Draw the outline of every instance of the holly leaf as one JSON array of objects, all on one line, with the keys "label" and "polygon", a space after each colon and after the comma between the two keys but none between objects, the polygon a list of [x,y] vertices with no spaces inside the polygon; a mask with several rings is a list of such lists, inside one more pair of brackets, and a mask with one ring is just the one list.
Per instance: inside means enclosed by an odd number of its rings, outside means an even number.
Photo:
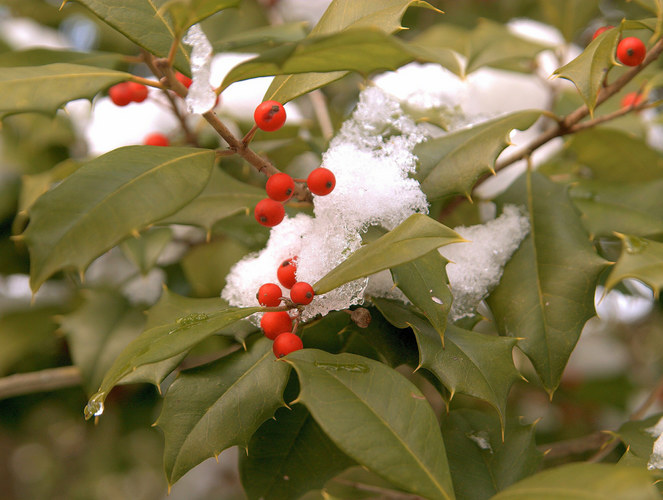
[{"label": "holly leaf", "polygon": [[125,255],[140,271],[145,276],[156,264],[159,257],[164,249],[172,241],[172,230],[169,228],[153,228],[136,237],[127,239],[120,245]]},{"label": "holly leaf", "polygon": [[[171,19],[162,8],[168,0],[72,0],[83,5],[102,21],[125,36],[130,40],[158,57],[167,57],[173,42],[178,36]],[[178,69],[187,73],[189,69],[189,54],[182,44],[179,44],[174,62]],[[64,0],[65,3],[71,0]]]},{"label": "holly leaf", "polygon": [[87,419],[100,414],[103,410],[103,403],[110,390],[123,379],[140,367],[158,362],[186,353],[194,346],[212,335],[260,310],[260,308],[233,308],[221,306],[214,312],[207,313],[197,312],[179,318],[175,321],[148,329],[126,346],[106,373],[97,392],[90,399],[85,408],[85,415]]},{"label": "holly leaf", "polygon": [[416,259],[439,247],[464,240],[452,230],[423,214],[413,214],[393,230],[385,234],[376,240],[361,247],[335,268],[313,285],[316,294],[323,294],[343,284]]},{"label": "holly leaf", "polygon": [[598,276],[606,263],[596,254],[564,187],[554,184],[537,172],[521,176],[497,201],[501,207],[505,204],[526,205],[531,227],[530,233],[506,265],[500,283],[487,299],[494,314],[496,324],[501,334],[520,338],[517,345],[531,360],[547,391],[552,394],[558,386],[564,368],[586,321],[595,314],[594,293]]},{"label": "holly leaf", "polygon": [[561,31],[566,41],[570,43],[575,40],[578,30],[585,28],[592,19],[600,15],[598,4],[598,0],[539,0],[540,6],[548,24],[551,24]]},{"label": "holly leaf", "polygon": [[590,43],[580,55],[567,64],[557,69],[553,74],[573,82],[592,115],[595,107],[598,95],[605,78],[607,70],[615,64],[615,51],[621,35],[621,29],[610,29],[600,35]]},{"label": "holly leaf", "polygon": [[181,224],[201,227],[210,233],[214,224],[223,219],[242,212],[247,213],[261,200],[265,198],[264,190],[239,181],[226,173],[221,168],[214,168],[208,183],[201,193],[182,209],[160,221],[159,224]]},{"label": "holly leaf", "polygon": [[93,66],[110,69],[115,69],[119,67],[124,63],[126,58],[122,54],[99,52],[80,52],[39,48],[35,48],[18,51],[13,51],[0,54],[0,67],[11,67],[38,66],[57,63],[64,63]]},{"label": "holly leaf", "polygon": [[448,413],[441,426],[445,442],[457,499],[488,498],[516,482],[537,472],[543,456],[537,449],[535,440],[534,425],[524,425],[514,419],[507,419],[505,430],[501,426],[501,422],[492,415],[481,411],[469,409],[458,409]]},{"label": "holly leaf", "polygon": [[529,128],[542,115],[540,110],[526,110],[502,116],[419,144],[414,151],[419,160],[416,177],[429,201],[456,194],[464,195],[469,197],[475,183],[484,174],[494,172],[493,168],[496,158],[509,144],[509,133],[515,129],[523,130]]},{"label": "holly leaf", "polygon": [[256,52],[260,52],[281,43],[298,41],[304,38],[307,34],[305,22],[292,22],[271,26],[267,26],[246,30],[228,35],[214,41],[213,46],[214,52],[236,52],[240,51]]},{"label": "holly leaf", "polygon": [[660,413],[649,417],[643,420],[626,422],[616,431],[616,435],[620,438],[630,453],[642,461],[646,464],[652,454],[654,443],[657,438],[651,431],[663,416]]},{"label": "holly leaf", "polygon": [[214,14],[228,8],[237,7],[242,0],[166,0],[161,7],[161,11],[166,10],[170,15],[175,32],[181,34],[185,32],[188,28]]},{"label": "holly leaf", "polygon": [[663,178],[655,181],[622,183],[598,181],[580,181],[572,186],[569,193],[575,205],[583,214],[582,222],[592,236],[608,236],[615,232],[628,233],[637,236],[642,236],[663,233],[663,198],[659,195],[663,190]]},{"label": "holly leaf", "polygon": [[[376,28],[388,34],[401,30],[400,20],[407,9],[412,5],[437,10],[428,3],[422,0],[383,0],[379,2],[357,2],[353,0],[333,0],[319,21],[307,37],[314,37],[336,33],[351,28]],[[277,76],[268,89],[263,100],[271,99],[284,103],[341,78],[346,75],[346,70],[320,74],[311,73]]]},{"label": "holly leaf", "polygon": [[247,351],[238,351],[215,362],[191,370],[183,371],[170,387],[164,399],[162,411],[156,423],[163,430],[165,438],[164,463],[168,484],[172,485],[188,471],[210,456],[216,457],[225,449],[234,445],[246,447],[251,437],[265,420],[273,416],[275,411],[284,404],[282,395],[290,372],[288,364],[275,361],[271,341],[263,336],[257,336],[247,344]]},{"label": "holly leaf", "polygon": [[342,453],[326,435],[303,405],[294,405],[292,409],[281,408],[277,411],[273,420],[268,420],[257,430],[249,442],[246,454],[240,454],[239,464],[241,480],[248,498],[254,500],[262,498],[266,500],[287,500],[299,497],[310,490],[322,487],[327,480],[355,463]]},{"label": "holly leaf", "polygon": [[56,63],[39,66],[32,66],[5,68],[0,72],[0,118],[14,113],[37,112],[53,114],[66,103],[72,100],[82,98],[92,99],[98,92],[109,87],[114,84],[130,79],[130,74],[113,70],[77,64]]},{"label": "holly leaf", "polygon": [[574,463],[546,470],[526,478],[511,486],[494,496],[491,500],[520,500],[527,498],[547,499],[560,498],[567,500],[584,500],[591,498],[598,500],[652,500],[661,498],[649,473],[640,467],[630,467],[611,464],[585,463]]},{"label": "holly leaf", "polygon": [[619,259],[611,271],[604,285],[607,291],[618,285],[622,280],[630,278],[640,280],[652,289],[655,297],[658,298],[660,290],[663,285],[663,243],[645,238],[617,233],[618,237],[622,240],[622,252]]},{"label": "holly leaf", "polygon": [[224,79],[220,88],[224,89],[235,82],[252,78],[275,75],[291,75],[305,73],[323,73],[343,71],[354,71],[366,76],[379,70],[394,70],[418,58],[417,53],[406,44],[376,28],[368,28],[350,29],[329,35],[308,37],[298,42],[290,42],[264,52],[258,56],[234,67]]},{"label": "holly leaf", "polygon": [[70,175],[58,185],[37,199],[30,211],[30,223],[23,234],[31,257],[31,287],[35,292],[45,280],[57,270],[72,267],[82,272],[94,259],[120,242],[129,235],[177,211],[202,191],[210,175],[214,160],[214,151],[188,148],[141,146],[130,146],[117,149],[90,161]]},{"label": "holly leaf", "polygon": [[511,386],[520,376],[513,363],[512,352],[517,340],[487,335],[462,329],[454,325],[447,325],[444,348],[436,330],[421,316],[410,307],[398,302],[385,299],[371,298],[372,301],[390,323],[399,328],[412,327],[419,347],[419,367],[426,369],[435,375],[450,392],[452,397],[456,392],[466,394],[486,401],[497,410],[501,422],[503,422],[506,409],[506,400]]},{"label": "holly leaf", "polygon": [[305,405],[318,424],[339,449],[359,463],[404,490],[431,499],[449,499],[454,497],[443,441],[436,418],[429,404],[419,390],[400,374],[383,364],[360,356],[346,353],[334,355],[319,350],[305,349],[291,353],[283,359],[297,371],[301,389],[297,401]]},{"label": "holly leaf", "polygon": [[444,346],[444,334],[447,322],[447,318],[453,298],[448,285],[448,279],[445,268],[447,261],[436,249],[420,258],[392,268],[391,271],[394,282],[410,301],[421,310],[431,324],[439,334]]}]

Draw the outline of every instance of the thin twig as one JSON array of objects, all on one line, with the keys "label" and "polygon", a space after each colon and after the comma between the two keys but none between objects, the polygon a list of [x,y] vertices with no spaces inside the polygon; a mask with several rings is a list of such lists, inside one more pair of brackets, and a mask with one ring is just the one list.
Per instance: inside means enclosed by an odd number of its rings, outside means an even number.
[{"label": "thin twig", "polygon": [[74,366],[67,366],[57,368],[47,369],[35,372],[16,374],[0,378],[0,400],[11,397],[58,389],[72,387],[80,385],[82,381],[81,375],[79,369]]},{"label": "thin twig", "polygon": [[598,431],[588,435],[577,438],[545,444],[537,446],[538,450],[546,454],[545,457],[546,460],[561,458],[569,456],[581,454],[601,448],[609,438],[609,435],[602,431]]},{"label": "thin twig", "polygon": [[327,143],[333,136],[333,125],[327,107],[325,95],[318,89],[309,93],[309,98],[313,107],[314,112],[319,123],[323,138],[324,138]]}]

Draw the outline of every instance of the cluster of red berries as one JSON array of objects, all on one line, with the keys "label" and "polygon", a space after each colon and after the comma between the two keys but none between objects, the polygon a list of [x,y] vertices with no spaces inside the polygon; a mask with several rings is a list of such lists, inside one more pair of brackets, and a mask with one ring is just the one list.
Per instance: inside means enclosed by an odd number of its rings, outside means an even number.
[{"label": "cluster of red berries", "polygon": [[[626,66],[637,66],[642,63],[646,55],[646,46],[641,40],[635,37],[627,37],[619,41],[616,53],[617,59]],[[591,39],[594,39],[606,31],[615,27],[613,26],[609,25],[598,28]]]},{"label": "cluster of red berries", "polygon": [[111,100],[116,106],[125,106],[132,102],[143,102],[148,96],[148,90],[146,86],[136,82],[129,81],[117,84],[111,87],[108,92]]},{"label": "cluster of red berries", "polygon": [[[264,312],[260,324],[266,337],[274,341],[273,350],[276,357],[280,358],[292,352],[303,348],[303,344],[300,338],[293,331],[292,319],[288,311]],[[296,262],[296,257],[282,261],[277,271],[277,277],[282,286],[290,290],[290,302],[294,305],[307,305],[314,299],[314,291],[310,284],[297,281],[295,275],[297,267]],[[279,307],[283,299],[281,287],[274,283],[266,283],[260,287],[256,296],[259,303],[265,307]]]}]

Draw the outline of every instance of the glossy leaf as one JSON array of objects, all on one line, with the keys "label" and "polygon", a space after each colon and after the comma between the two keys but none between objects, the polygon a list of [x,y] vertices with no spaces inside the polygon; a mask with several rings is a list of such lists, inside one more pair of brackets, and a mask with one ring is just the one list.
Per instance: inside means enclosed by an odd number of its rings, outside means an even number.
[{"label": "glossy leaf", "polygon": [[267,26],[246,30],[223,37],[213,42],[214,52],[251,51],[259,52],[281,43],[298,41],[304,38],[307,33],[305,29],[306,23],[300,22],[292,22],[271,26]]},{"label": "glossy leaf", "polygon": [[191,26],[222,10],[229,8],[238,6],[241,0],[166,0],[161,9],[163,12],[164,8],[170,15],[176,33],[183,33]]},{"label": "glossy leaf", "polygon": [[182,372],[169,389],[165,397],[162,411],[156,424],[164,431],[165,439],[164,464],[168,483],[172,485],[188,471],[209,457],[217,456],[225,449],[234,445],[246,447],[251,437],[265,420],[273,416],[275,411],[284,404],[282,395],[290,372],[288,364],[275,361],[271,340],[261,336],[249,343],[247,351],[238,351],[213,363]]},{"label": "glossy leaf", "polygon": [[528,498],[540,500],[585,500],[589,498],[597,500],[652,500],[661,498],[648,472],[642,468],[621,466],[612,464],[582,463],[575,463],[549,469],[529,477],[513,485],[494,496],[491,500],[522,500]]},{"label": "glossy leaf", "polygon": [[397,489],[394,485],[368,470],[359,466],[350,468],[326,483],[319,497],[310,496],[303,497],[299,500],[371,500],[377,500],[376,495],[380,495],[379,499],[410,500],[418,500],[422,497],[408,495]]},{"label": "glossy leaf", "polygon": [[541,6],[542,10],[547,22],[561,31],[566,41],[571,42],[575,40],[578,31],[586,27],[591,20],[600,15],[598,4],[598,0],[538,0]]},{"label": "glossy leaf", "polygon": [[266,421],[257,431],[250,440],[246,454],[240,454],[240,476],[247,495],[250,500],[262,498],[266,500],[287,500],[299,497],[310,490],[322,487],[327,480],[355,463],[340,451],[321,429],[303,405],[294,405],[292,409],[283,408],[278,410],[273,420]]},{"label": "glossy leaf", "polygon": [[605,286],[608,291],[613,288],[621,281],[628,278],[637,279],[652,288],[654,295],[658,298],[663,282],[663,243],[648,239],[619,233],[618,235],[622,242],[623,249],[620,258],[612,269],[606,281]]},{"label": "glossy leaf", "polygon": [[122,250],[129,260],[134,263],[143,275],[147,274],[155,265],[161,253],[172,239],[172,230],[169,228],[156,228],[146,231],[137,238],[134,237],[126,239],[121,245]]},{"label": "glossy leaf", "polygon": [[[176,36],[176,32],[171,19],[161,8],[167,0],[73,0],[83,5],[101,20],[136,44],[159,57],[167,56]],[[189,66],[189,54],[181,43],[176,54],[175,65],[182,71],[188,72]]]},{"label": "glossy leaf", "polygon": [[524,425],[514,419],[508,419],[503,433],[499,420],[484,412],[468,409],[452,410],[444,420],[441,426],[445,441],[457,499],[491,498],[495,494],[514,483],[537,472],[543,455],[537,448],[534,437],[534,425]]},{"label": "glossy leaf", "polygon": [[234,82],[263,76],[280,75],[291,75],[305,73],[323,73],[343,71],[355,71],[365,76],[379,70],[393,70],[414,60],[417,56],[416,52],[404,43],[376,28],[356,28],[324,36],[308,37],[298,43],[288,43],[267,51],[256,57],[233,68],[224,79],[221,88],[225,89]]},{"label": "glossy leaf", "polygon": [[148,329],[126,346],[106,373],[98,390],[92,397],[85,409],[85,417],[89,418],[103,410],[103,402],[112,388],[124,378],[142,366],[162,361],[187,352],[195,345],[232,324],[260,310],[260,308],[233,308],[220,306],[215,312],[206,313],[196,312],[179,318],[175,321]]},{"label": "glossy leaf", "polygon": [[414,149],[420,161],[416,177],[420,181],[422,189],[430,200],[456,194],[469,196],[476,181],[483,175],[492,172],[496,157],[509,145],[509,133],[515,129],[523,130],[529,128],[541,115],[541,111],[527,110],[506,115],[424,142]]},{"label": "glossy leaf", "polygon": [[111,69],[115,69],[122,65],[125,61],[125,56],[120,54],[100,52],[80,52],[40,48],[33,48],[20,51],[10,52],[0,54],[0,67],[12,67],[35,66],[58,63],[64,63],[93,66]]},{"label": "glossy leaf", "polygon": [[241,182],[229,175],[219,168],[214,168],[207,186],[198,196],[180,210],[158,222],[162,224],[181,224],[199,226],[210,232],[215,223],[227,217],[243,212],[247,213],[261,200],[266,197],[264,190]]},{"label": "glossy leaf", "polygon": [[[123,296],[110,290],[89,290],[82,290],[83,301],[79,308],[61,318],[60,325],[67,338],[67,343],[74,363],[80,370],[83,380],[83,385],[87,394],[91,395],[99,386],[105,373],[110,367],[114,360],[126,345],[140,334],[145,322],[144,314],[140,310],[133,308]],[[158,375],[151,380],[157,385],[175,366]]]},{"label": "glossy leaf", "polygon": [[555,71],[554,75],[564,78],[573,82],[591,113],[593,113],[599,91],[605,79],[607,70],[615,64],[615,52],[621,33],[621,29],[609,29],[592,41],[578,57]]},{"label": "glossy leaf", "polygon": [[[428,8],[434,8],[424,0],[382,0],[378,2],[357,2],[353,0],[333,0],[320,20],[312,30],[308,37],[327,35],[343,31],[349,28],[365,28],[370,27],[379,29],[388,34],[401,30],[400,19],[410,5]],[[272,99],[284,103],[310,91],[316,89],[341,78],[347,74],[344,70],[330,73],[319,74],[313,73],[279,76],[275,78],[266,93],[263,100]]]},{"label": "glossy leaf", "polygon": [[438,332],[444,345],[444,332],[446,328],[447,318],[453,298],[449,287],[445,267],[448,261],[436,250],[435,250],[413,261],[394,267],[391,271],[394,282],[410,301],[422,311],[431,324]]},{"label": "glossy leaf", "polygon": [[637,236],[642,236],[663,233],[663,199],[660,195],[663,191],[663,178],[655,181],[623,183],[596,181],[581,181],[573,185],[569,192],[574,203],[583,214],[582,222],[590,233],[595,236],[608,236],[615,232],[628,233]]},{"label": "glossy leaf", "polygon": [[91,161],[66,178],[62,183],[40,197],[30,209],[31,220],[24,234],[31,258],[31,288],[36,291],[48,277],[58,270],[71,267],[83,272],[91,261],[121,241],[130,234],[178,210],[202,191],[210,175],[214,160],[214,151],[188,148],[169,148],[149,146],[129,146],[112,151]]},{"label": "glossy leaf", "polygon": [[639,421],[629,421],[623,424],[615,433],[623,442],[629,452],[646,464],[648,462],[653,450],[654,441],[658,438],[651,431],[663,415],[658,414]]},{"label": "glossy leaf", "polygon": [[463,241],[455,232],[425,215],[415,213],[394,229],[376,240],[361,247],[335,268],[313,285],[316,294],[323,294],[343,284],[416,259],[439,247],[452,243]]},{"label": "glossy leaf", "polygon": [[92,99],[97,93],[115,84],[130,79],[130,74],[118,71],[77,64],[56,63],[42,66],[30,66],[10,68],[4,68],[0,73],[0,117],[15,113],[30,112],[40,112],[54,114],[58,108],[72,100],[82,98]]},{"label": "glossy leaf", "polygon": [[487,401],[497,410],[501,422],[503,422],[506,409],[506,400],[512,384],[520,377],[513,362],[512,351],[516,343],[515,339],[487,335],[462,329],[454,325],[448,325],[445,334],[445,344],[443,348],[439,335],[426,319],[416,313],[412,308],[396,301],[373,298],[372,300],[388,321],[400,328],[412,327],[419,347],[419,366],[426,369],[435,375],[450,392],[452,397],[456,392],[466,394]]},{"label": "glossy leaf", "polygon": [[352,354],[333,355],[322,351],[306,349],[291,353],[283,359],[294,367],[299,379],[301,390],[298,401],[305,405],[323,430],[340,449],[357,462],[405,490],[432,500],[454,498],[444,445],[434,413],[422,393],[399,373],[378,362]]},{"label": "glossy leaf", "polygon": [[521,176],[498,200],[499,204],[526,205],[531,227],[530,233],[506,265],[499,285],[487,299],[495,318],[500,334],[521,338],[517,344],[531,360],[547,391],[551,393],[557,388],[564,368],[586,321],[595,314],[594,293],[598,276],[606,263],[596,254],[564,187],[553,183],[537,173]]}]

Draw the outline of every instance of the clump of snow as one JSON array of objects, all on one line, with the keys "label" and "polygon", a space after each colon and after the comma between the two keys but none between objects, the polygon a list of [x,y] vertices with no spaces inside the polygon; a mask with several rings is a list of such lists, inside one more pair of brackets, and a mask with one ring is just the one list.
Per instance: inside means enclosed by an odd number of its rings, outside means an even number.
[{"label": "clump of snow", "polygon": [[[288,217],[279,225],[273,228],[265,249],[240,261],[230,272],[222,297],[232,305],[243,306],[256,305],[255,293],[264,282],[277,282],[276,271],[281,261],[294,256],[298,257],[297,280],[313,283],[337,266],[361,245],[361,235],[370,225],[378,225],[391,230],[414,212],[427,212],[427,202],[416,181],[407,176],[415,167],[414,147],[425,138],[423,130],[404,114],[397,100],[377,88],[373,87],[362,91],[357,109],[332,141],[328,150],[323,156],[323,165],[334,173],[337,185],[332,193],[324,197],[314,196],[314,217],[299,214],[293,218]],[[302,319],[306,319],[361,303],[368,279],[360,279],[317,297],[306,307]]]},{"label": "clump of snow", "polygon": [[211,109],[214,105],[217,97],[210,84],[211,68],[212,45],[198,24],[191,26],[183,40],[184,43],[192,47],[191,58],[192,83],[188,90],[187,96],[185,100],[188,110],[193,113],[203,113]]},{"label": "clump of snow", "polygon": [[499,282],[503,268],[529,232],[530,226],[528,217],[516,206],[506,205],[501,215],[494,220],[481,225],[466,227],[461,226],[453,229],[468,241],[445,246],[439,249],[440,253],[451,262],[445,267],[454,299],[449,316],[450,321],[454,321],[474,314],[477,306]]},{"label": "clump of snow", "polygon": [[648,428],[647,432],[651,435],[656,437],[650,457],[647,466],[649,470],[658,469],[663,469],[663,418],[661,418],[654,427]]}]

